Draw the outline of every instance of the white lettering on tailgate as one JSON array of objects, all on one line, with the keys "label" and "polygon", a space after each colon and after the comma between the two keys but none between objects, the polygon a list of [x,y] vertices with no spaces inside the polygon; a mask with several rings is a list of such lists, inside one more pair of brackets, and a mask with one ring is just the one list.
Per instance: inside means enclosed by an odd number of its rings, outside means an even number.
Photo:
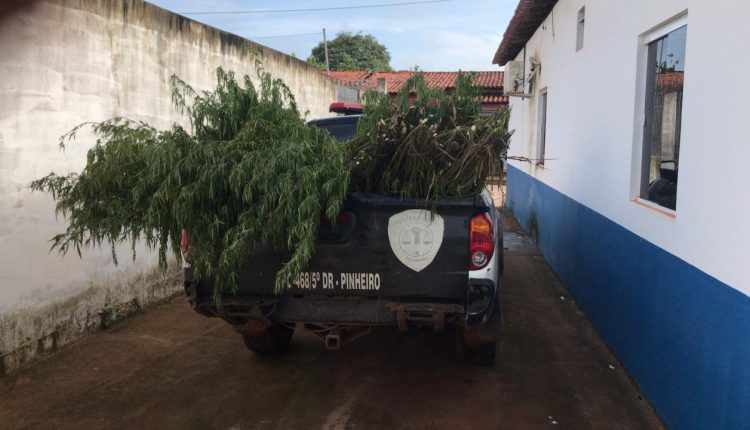
[{"label": "white lettering on tailgate", "polygon": [[344,290],[367,291],[379,291],[381,284],[381,278],[379,273],[353,272],[343,272],[335,276],[333,272],[301,272],[292,284],[292,288],[310,290]]}]

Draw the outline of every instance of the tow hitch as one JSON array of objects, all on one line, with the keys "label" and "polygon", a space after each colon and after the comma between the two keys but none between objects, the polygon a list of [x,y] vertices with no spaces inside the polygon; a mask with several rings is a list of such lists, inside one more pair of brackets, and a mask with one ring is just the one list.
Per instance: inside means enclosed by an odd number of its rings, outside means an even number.
[{"label": "tow hitch", "polygon": [[372,332],[371,326],[367,325],[331,325],[333,326],[314,324],[304,324],[305,329],[311,333],[319,340],[323,343],[326,350],[338,350],[343,346],[351,342]]},{"label": "tow hitch", "polygon": [[436,332],[444,330],[447,316],[455,316],[464,314],[464,306],[455,304],[418,303],[398,303],[392,302],[387,304],[388,310],[396,314],[397,325],[400,331],[408,331],[408,322],[413,322],[424,325],[432,325]]}]

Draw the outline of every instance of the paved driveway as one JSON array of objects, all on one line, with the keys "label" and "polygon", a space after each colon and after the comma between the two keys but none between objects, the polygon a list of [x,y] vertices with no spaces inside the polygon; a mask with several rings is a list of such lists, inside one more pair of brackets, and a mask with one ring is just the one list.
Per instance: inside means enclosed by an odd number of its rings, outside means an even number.
[{"label": "paved driveway", "polygon": [[239,337],[222,321],[200,317],[181,301],[165,304],[74,344],[45,359],[0,379],[0,428],[167,428],[272,429],[319,428],[394,429],[398,428],[503,429],[662,429],[663,425],[525,235],[506,221],[506,272],[504,282],[505,335],[499,346],[497,364],[491,368],[467,366],[456,352],[455,336],[416,331],[406,334],[383,328],[337,352],[326,352],[313,337],[296,332],[291,354],[280,358],[257,357],[245,349]]}]

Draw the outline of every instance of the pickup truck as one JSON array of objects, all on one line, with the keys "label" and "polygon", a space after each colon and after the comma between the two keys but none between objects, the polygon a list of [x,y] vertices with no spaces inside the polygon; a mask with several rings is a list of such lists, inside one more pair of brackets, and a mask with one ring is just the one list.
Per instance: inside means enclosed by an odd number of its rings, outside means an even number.
[{"label": "pickup truck", "polygon": [[[224,292],[218,307],[214,299],[210,280],[193,281],[189,267],[184,267],[184,285],[189,304],[201,315],[223,318],[240,334],[249,349],[260,354],[278,354],[287,350],[295,327],[308,330],[322,341],[327,349],[339,349],[342,345],[370,332],[373,326],[394,326],[405,332],[411,326],[426,326],[440,332],[450,325],[458,327],[465,357],[468,362],[483,365],[493,364],[501,327],[500,284],[503,266],[501,218],[488,190],[471,197],[444,199],[437,202],[371,194],[351,193],[336,221],[321,219],[314,255],[305,270],[281,295],[274,292],[275,274],[290,255],[284,252],[257,252],[238,270],[239,288],[234,294]],[[359,115],[347,115],[311,121],[311,125],[328,129],[337,139],[344,140],[354,135]]]}]

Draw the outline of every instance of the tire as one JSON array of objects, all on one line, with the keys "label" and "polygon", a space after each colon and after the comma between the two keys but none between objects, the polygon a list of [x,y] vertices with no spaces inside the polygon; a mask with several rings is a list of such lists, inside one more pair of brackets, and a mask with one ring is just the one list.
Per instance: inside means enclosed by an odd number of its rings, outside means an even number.
[{"label": "tire", "polygon": [[490,366],[494,364],[496,355],[496,342],[470,347],[468,346],[465,347],[464,352],[465,359],[467,363],[483,366]]},{"label": "tire", "polygon": [[285,326],[279,325],[274,325],[267,328],[263,334],[259,335],[250,335],[244,334],[242,335],[245,346],[250,350],[258,354],[265,355],[277,355],[285,353],[289,347],[294,330]]}]

